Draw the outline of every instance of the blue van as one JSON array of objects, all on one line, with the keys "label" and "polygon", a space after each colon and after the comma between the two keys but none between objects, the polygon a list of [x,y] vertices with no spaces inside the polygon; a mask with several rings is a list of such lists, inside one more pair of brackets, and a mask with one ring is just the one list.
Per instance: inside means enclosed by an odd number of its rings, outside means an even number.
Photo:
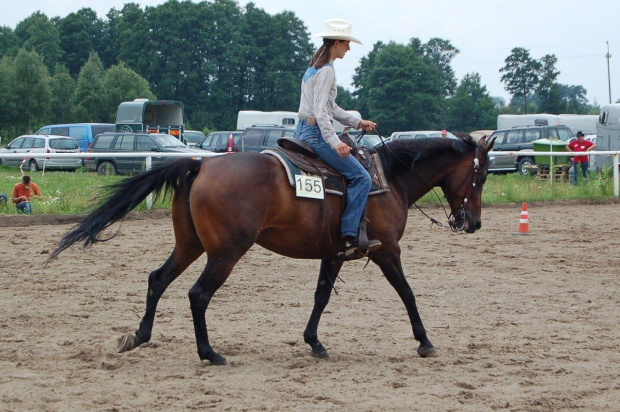
[{"label": "blue van", "polygon": [[65,124],[49,125],[42,127],[37,131],[36,135],[55,135],[72,137],[78,144],[81,152],[85,152],[89,147],[94,137],[99,134],[105,132],[114,132],[116,127],[115,124],[99,123],[75,123],[73,124]]}]

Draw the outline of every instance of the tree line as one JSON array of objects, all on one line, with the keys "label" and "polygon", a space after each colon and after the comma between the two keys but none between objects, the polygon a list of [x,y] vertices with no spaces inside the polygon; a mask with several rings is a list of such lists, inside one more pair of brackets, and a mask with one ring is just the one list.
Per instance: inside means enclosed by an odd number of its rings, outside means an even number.
[{"label": "tree line", "polygon": [[[242,7],[233,0],[216,0],[199,2],[170,0],[158,6],[142,8],[137,3],[126,3],[121,10],[112,8],[103,20],[89,7],[63,17],[50,18],[37,11],[14,28],[0,26],[0,133],[5,139],[36,130],[44,124],[79,122],[113,122],[119,102],[141,97],[183,101],[186,109],[187,127],[205,131],[234,129],[238,110],[297,111],[300,95],[300,80],[314,51],[308,29],[296,15],[289,11],[271,15],[251,2]],[[339,87],[338,103],[344,108],[356,110],[379,123],[383,134],[401,130],[444,129],[460,130],[495,129],[497,114],[542,111],[561,113],[587,113],[593,110],[586,100],[584,87],[557,84],[556,56],[545,56],[539,61],[531,58],[526,49],[514,48],[500,72],[512,99],[507,105],[502,99],[490,96],[477,73],[469,73],[457,82],[450,63],[460,51],[447,40],[434,38],[425,43],[413,37],[408,44],[377,42],[370,53],[362,58],[353,77],[353,92]]]}]

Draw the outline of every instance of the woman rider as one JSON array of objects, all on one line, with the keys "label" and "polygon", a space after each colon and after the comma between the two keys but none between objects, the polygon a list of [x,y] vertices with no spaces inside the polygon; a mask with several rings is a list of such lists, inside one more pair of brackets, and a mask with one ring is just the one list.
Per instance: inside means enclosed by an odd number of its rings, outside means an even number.
[{"label": "woman rider", "polygon": [[[295,137],[309,144],[323,161],[340,172],[347,180],[346,204],[341,221],[341,235],[345,242],[344,248],[339,256],[343,261],[364,255],[358,251],[358,235],[361,219],[366,206],[371,184],[370,176],[360,163],[350,154],[351,148],[339,139],[332,125],[334,119],[346,126],[372,131],[376,125],[374,122],[358,118],[339,107],[335,102],[337,91],[334,67],[334,60],[343,58],[349,48],[350,40],[360,44],[362,43],[351,35],[352,29],[349,21],[332,19],[326,21],[324,32],[315,35],[323,38],[323,44],[314,54],[302,79],[300,106],[298,114],[300,119],[295,132]],[[366,251],[371,252],[381,247],[380,240],[370,240]]]}]

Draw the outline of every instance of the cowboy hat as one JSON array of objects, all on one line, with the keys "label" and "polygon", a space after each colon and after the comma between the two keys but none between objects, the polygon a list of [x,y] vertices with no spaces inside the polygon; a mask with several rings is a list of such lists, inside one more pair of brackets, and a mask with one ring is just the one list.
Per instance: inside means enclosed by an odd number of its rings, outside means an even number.
[{"label": "cowboy hat", "polygon": [[350,22],[345,20],[335,19],[330,19],[325,21],[325,27],[323,32],[314,34],[314,36],[321,37],[325,39],[344,40],[352,41],[357,43],[361,45],[362,43],[356,38],[352,36],[352,26]]}]

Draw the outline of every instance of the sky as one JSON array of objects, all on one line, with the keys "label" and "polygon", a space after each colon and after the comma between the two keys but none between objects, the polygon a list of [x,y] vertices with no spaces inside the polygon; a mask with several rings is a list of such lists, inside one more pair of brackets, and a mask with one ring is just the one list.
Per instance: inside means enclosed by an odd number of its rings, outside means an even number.
[{"label": "sky", "polygon": [[[361,40],[363,46],[351,42],[351,51],[335,64],[338,84],[352,91],[352,76],[362,57],[367,56],[377,42],[407,44],[411,38],[419,38],[424,44],[433,37],[447,40],[461,52],[451,62],[458,81],[469,73],[478,73],[491,96],[503,97],[508,103],[510,96],[504,88],[499,71],[514,47],[527,48],[532,58],[539,59],[548,54],[554,54],[558,60],[555,68],[560,71],[557,82],[568,85],[582,85],[587,91],[587,97],[590,103],[606,104],[610,103],[610,85],[612,102],[620,100],[620,27],[617,20],[620,15],[620,0],[429,0],[254,0],[254,4],[272,15],[287,10],[292,11],[303,22],[310,33],[322,32],[326,19],[333,18],[351,20],[354,36]],[[113,7],[119,10],[131,0],[28,0],[23,3],[6,1],[0,14],[0,26],[14,27],[38,10],[50,17],[64,17],[85,7],[92,8],[102,20]],[[143,8],[158,5],[168,0],[133,0]],[[320,38],[312,37],[314,44],[320,46]],[[242,0],[238,3],[244,7],[249,1]],[[611,58],[607,60],[608,46]]]}]

